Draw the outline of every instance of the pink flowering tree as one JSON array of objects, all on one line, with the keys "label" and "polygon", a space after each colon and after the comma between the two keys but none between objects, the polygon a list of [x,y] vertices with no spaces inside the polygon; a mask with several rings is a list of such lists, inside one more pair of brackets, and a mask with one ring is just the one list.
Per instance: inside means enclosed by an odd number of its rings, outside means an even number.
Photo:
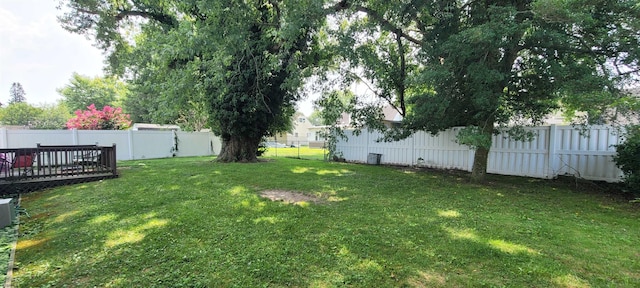
[{"label": "pink flowering tree", "polygon": [[122,108],[114,108],[106,105],[101,111],[96,109],[95,105],[91,104],[86,111],[78,110],[75,113],[75,117],[67,121],[66,126],[70,129],[74,128],[84,130],[121,130],[129,128],[131,124],[129,115],[122,113]]}]

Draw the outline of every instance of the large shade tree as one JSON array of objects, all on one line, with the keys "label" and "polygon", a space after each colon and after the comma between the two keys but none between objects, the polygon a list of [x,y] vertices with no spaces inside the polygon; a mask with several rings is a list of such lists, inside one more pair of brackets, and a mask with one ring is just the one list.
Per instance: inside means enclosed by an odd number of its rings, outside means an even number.
[{"label": "large shade tree", "polygon": [[[551,111],[561,105],[569,111],[586,111],[584,120],[589,123],[603,123],[611,110],[611,104],[622,104],[617,109],[632,107],[622,90],[623,86],[638,80],[640,52],[640,7],[636,1],[564,0],[405,1],[343,0],[340,5],[343,9],[342,17],[352,24],[340,27],[348,36],[372,30],[384,40],[383,45],[371,46],[367,41],[342,41],[351,47],[357,46],[349,56],[349,61],[360,66],[383,92],[378,94],[406,113],[403,127],[408,131],[422,130],[437,133],[453,126],[465,126],[457,138],[460,142],[476,148],[472,178],[482,180],[486,172],[491,136],[502,127],[522,127],[513,124],[537,124]],[[407,61],[406,56],[415,59],[415,66]],[[514,135],[518,134],[521,129],[511,129]]]},{"label": "large shade tree", "polygon": [[324,20],[325,9],[323,1],[309,0],[201,1],[179,0],[155,1],[133,0],[122,1],[108,0],[68,0],[65,14],[60,18],[64,27],[71,31],[94,36],[99,46],[110,52],[109,60],[114,72],[129,76],[137,83],[139,91],[170,107],[196,102],[205,104],[213,131],[222,138],[223,148],[217,159],[221,161],[255,161],[259,143],[264,136],[288,129],[295,102],[300,98],[297,92],[307,68],[318,59],[310,50],[316,43],[314,35]]}]

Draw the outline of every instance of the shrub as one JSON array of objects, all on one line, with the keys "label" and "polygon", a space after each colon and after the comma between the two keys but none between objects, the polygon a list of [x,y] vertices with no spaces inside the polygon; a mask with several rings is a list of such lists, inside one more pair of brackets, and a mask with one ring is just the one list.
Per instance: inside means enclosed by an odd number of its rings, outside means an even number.
[{"label": "shrub", "polygon": [[640,194],[640,125],[627,126],[626,139],[623,143],[616,145],[617,153],[614,157],[614,160],[616,164],[623,172],[625,176],[624,182],[631,191],[635,194]]},{"label": "shrub", "polygon": [[76,116],[68,121],[66,125],[69,129],[73,128],[87,130],[120,130],[127,129],[131,124],[131,122],[128,114],[122,113],[122,108],[113,108],[109,106],[104,106],[102,110],[97,110],[94,104],[91,104],[86,111],[77,110],[75,113]]}]

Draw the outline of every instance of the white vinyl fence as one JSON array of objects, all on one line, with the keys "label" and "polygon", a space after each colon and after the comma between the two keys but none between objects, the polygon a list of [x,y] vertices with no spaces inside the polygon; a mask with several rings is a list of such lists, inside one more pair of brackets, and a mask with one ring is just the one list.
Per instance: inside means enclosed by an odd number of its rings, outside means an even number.
[{"label": "white vinyl fence", "polygon": [[[140,131],[126,130],[11,130],[0,127],[0,148],[35,148],[38,143],[42,145],[90,145],[109,146],[116,144],[117,160],[126,160],[160,158],[175,157],[198,156],[217,155],[221,147],[220,139],[210,132],[153,131],[145,130]],[[174,149],[177,140],[177,151]]]},{"label": "white vinyl fence", "polygon": [[[489,156],[487,173],[522,176],[550,179],[562,175],[571,175],[585,179],[612,182],[620,181],[622,173],[612,160],[612,156],[616,154],[614,145],[618,144],[621,139],[614,128],[606,126],[598,126],[582,132],[571,126],[550,126],[527,128],[537,136],[532,142],[512,140],[506,133],[493,136],[493,142]],[[337,145],[337,149],[347,161],[366,162],[370,153],[382,154],[380,162],[385,164],[406,165],[471,171],[475,151],[454,141],[460,128],[452,128],[434,136],[425,132],[419,132],[404,140],[395,142],[376,142],[382,134],[365,130],[358,136],[353,135],[351,131],[346,131],[349,140],[341,140]]]}]

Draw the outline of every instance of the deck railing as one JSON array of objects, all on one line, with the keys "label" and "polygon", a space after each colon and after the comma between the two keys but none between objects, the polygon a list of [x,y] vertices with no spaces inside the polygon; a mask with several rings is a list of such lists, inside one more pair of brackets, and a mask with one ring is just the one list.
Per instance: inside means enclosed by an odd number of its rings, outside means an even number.
[{"label": "deck railing", "polygon": [[40,182],[42,187],[48,182],[58,182],[65,181],[69,182],[80,179],[106,178],[117,177],[116,154],[116,146],[79,145],[57,146],[46,146],[38,144],[35,148],[20,148],[0,149],[0,186],[14,185],[31,182]]}]

